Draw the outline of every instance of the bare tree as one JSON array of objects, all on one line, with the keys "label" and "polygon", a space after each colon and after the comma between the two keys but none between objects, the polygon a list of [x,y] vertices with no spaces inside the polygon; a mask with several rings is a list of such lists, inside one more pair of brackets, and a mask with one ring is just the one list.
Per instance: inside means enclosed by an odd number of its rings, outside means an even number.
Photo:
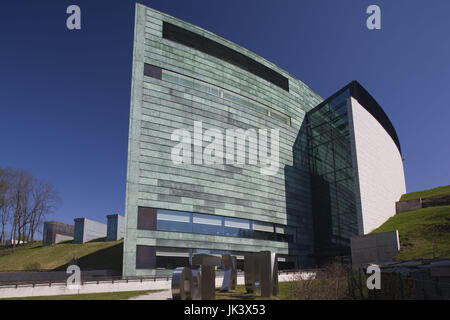
[{"label": "bare tree", "polygon": [[46,215],[53,212],[60,200],[58,193],[50,183],[41,181],[35,178],[28,172],[22,169],[4,169],[0,168],[0,222],[2,226],[1,240],[3,241],[5,237],[5,227],[9,222],[11,231],[10,238],[14,251],[17,244],[24,242],[34,241],[35,235],[42,223]]},{"label": "bare tree", "polygon": [[7,193],[9,186],[9,181],[7,171],[1,168],[0,169],[0,221],[1,227],[0,240],[0,244],[5,243],[5,226],[9,223],[10,217],[8,207],[8,200]]},{"label": "bare tree", "polygon": [[13,223],[11,233],[11,241],[13,246],[13,250],[15,250],[16,244],[20,243],[23,238],[22,232],[27,222],[27,212],[28,202],[30,198],[29,196],[31,192],[31,186],[33,178],[30,173],[22,169],[9,169],[11,173],[11,179],[10,195],[11,203],[13,214]]},{"label": "bare tree", "polygon": [[32,200],[32,205],[29,210],[28,219],[28,230],[27,241],[34,241],[35,234],[38,229],[42,224],[44,217],[48,214],[52,213],[60,202],[59,196],[51,183],[39,181],[35,179],[33,185],[31,194]]}]

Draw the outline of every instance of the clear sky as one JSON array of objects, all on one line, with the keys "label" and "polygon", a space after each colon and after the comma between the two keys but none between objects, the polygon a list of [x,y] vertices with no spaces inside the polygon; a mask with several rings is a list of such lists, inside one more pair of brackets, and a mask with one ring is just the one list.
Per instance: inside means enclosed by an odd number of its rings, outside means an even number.
[{"label": "clear sky", "polygon": [[[0,6],[0,166],[24,168],[39,178],[52,182],[60,194],[63,202],[51,219],[73,224],[73,218],[85,216],[106,223],[106,214],[117,213],[124,214],[134,15],[134,1],[72,0],[2,0]],[[325,99],[352,80],[358,80],[377,100],[388,115],[397,131],[403,151],[407,192],[450,184],[450,0],[415,1],[411,0],[368,1],[362,0],[181,0],[142,1],[144,4],[204,28],[247,48],[283,68],[304,82]],[[66,28],[66,8],[73,3],[81,7],[81,31],[71,31]],[[368,30],[366,26],[366,7],[375,3],[381,7],[381,30]]]}]

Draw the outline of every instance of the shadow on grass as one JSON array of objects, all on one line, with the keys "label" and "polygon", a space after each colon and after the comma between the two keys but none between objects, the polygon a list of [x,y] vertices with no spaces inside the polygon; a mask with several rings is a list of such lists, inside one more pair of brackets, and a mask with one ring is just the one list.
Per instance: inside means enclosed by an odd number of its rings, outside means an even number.
[{"label": "shadow on grass", "polygon": [[106,242],[106,237],[102,237],[100,238],[96,238],[86,242],[84,243],[91,243],[102,242]]},{"label": "shadow on grass", "polygon": [[[123,242],[116,245],[102,249],[92,253],[79,258],[77,258],[77,263],[81,270],[103,270],[107,269],[112,270],[122,271],[123,255]],[[69,265],[73,264],[73,262],[69,262],[65,264],[57,267],[52,271],[65,271]]]}]

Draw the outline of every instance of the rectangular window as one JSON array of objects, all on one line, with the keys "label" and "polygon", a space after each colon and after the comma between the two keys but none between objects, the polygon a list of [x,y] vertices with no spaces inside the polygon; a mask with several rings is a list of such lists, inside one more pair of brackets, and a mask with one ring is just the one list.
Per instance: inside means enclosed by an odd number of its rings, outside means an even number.
[{"label": "rectangular window", "polygon": [[273,224],[258,222],[254,222],[253,225],[253,230],[267,232],[273,233],[274,232],[274,228]]},{"label": "rectangular window", "polygon": [[191,214],[189,213],[176,211],[164,210],[158,210],[157,219],[157,230],[164,231],[192,232]]},{"label": "rectangular window", "polygon": [[188,213],[172,211],[164,210],[158,210],[158,215],[157,217],[158,221],[161,220],[178,222],[182,222],[189,223],[190,221],[190,214]]},{"label": "rectangular window", "polygon": [[189,47],[227,62],[260,77],[289,92],[289,80],[279,73],[249,57],[231,48],[193,32],[164,21],[163,24],[163,38]]},{"label": "rectangular window", "polygon": [[244,229],[250,229],[250,222],[247,220],[231,218],[225,218],[225,225],[226,227],[230,227]]},{"label": "rectangular window", "polygon": [[156,248],[151,246],[136,245],[136,269],[155,269],[156,265]]},{"label": "rectangular window", "polygon": [[271,110],[271,112],[270,116],[275,119],[285,123],[289,125],[290,123],[290,118],[280,114]]},{"label": "rectangular window", "polygon": [[138,229],[145,230],[156,230],[156,209],[147,207],[138,207]]},{"label": "rectangular window", "polygon": [[280,234],[284,234],[286,233],[285,228],[285,227],[280,226],[276,226],[275,231],[276,233]]},{"label": "rectangular window", "polygon": [[162,78],[162,69],[159,67],[155,66],[145,63],[144,66],[144,75],[146,76],[155,78],[161,80]]},{"label": "rectangular window", "polygon": [[158,247],[156,252],[156,256],[159,257],[159,256],[170,257],[185,257],[189,258],[189,249],[183,248],[176,248],[162,247]]},{"label": "rectangular window", "polygon": [[196,233],[216,235],[223,235],[222,220],[224,220],[220,217],[213,216],[209,215],[195,214],[193,216],[193,232]]},{"label": "rectangular window", "polygon": [[247,237],[251,237],[251,225],[250,221],[242,219],[232,218],[225,218],[224,225],[224,233],[226,236]]}]

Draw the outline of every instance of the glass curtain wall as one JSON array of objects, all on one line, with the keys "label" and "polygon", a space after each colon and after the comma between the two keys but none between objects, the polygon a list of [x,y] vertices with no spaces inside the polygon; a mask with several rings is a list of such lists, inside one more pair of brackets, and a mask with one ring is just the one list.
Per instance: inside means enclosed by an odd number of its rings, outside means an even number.
[{"label": "glass curtain wall", "polygon": [[346,255],[350,254],[350,238],[358,233],[354,183],[347,109],[346,101],[350,94],[348,89],[318,106],[307,114],[307,127],[309,139],[309,154],[311,177],[315,248],[317,254],[327,257],[333,256]]}]

